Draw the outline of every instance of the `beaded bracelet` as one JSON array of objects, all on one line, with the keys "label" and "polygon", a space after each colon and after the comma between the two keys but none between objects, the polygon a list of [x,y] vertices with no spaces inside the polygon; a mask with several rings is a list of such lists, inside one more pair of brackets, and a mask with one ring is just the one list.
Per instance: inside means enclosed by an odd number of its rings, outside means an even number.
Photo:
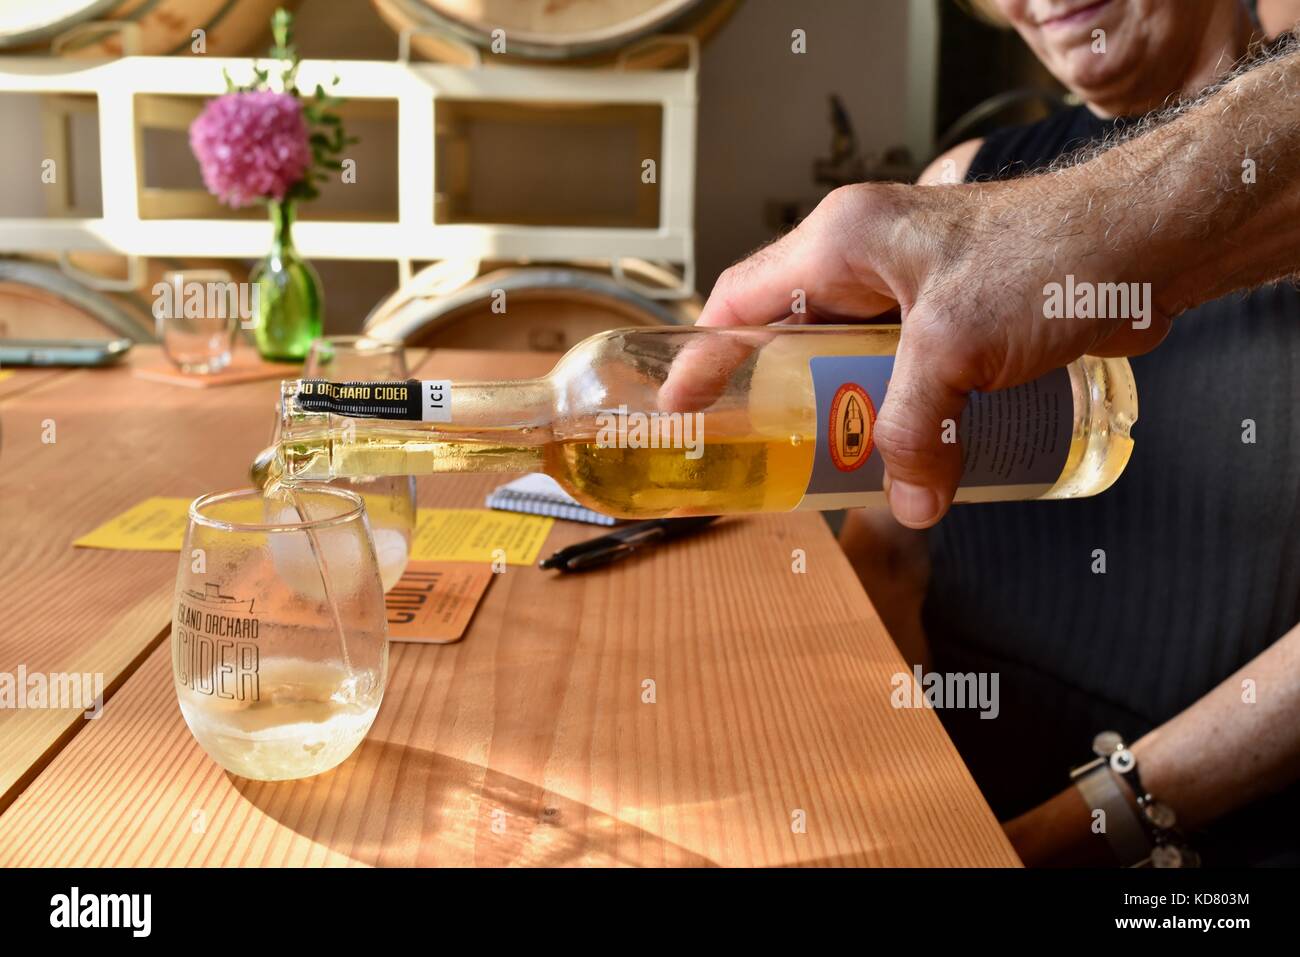
[{"label": "beaded bracelet", "polygon": [[1108,828],[1107,837],[1120,860],[1133,867],[1182,868],[1200,867],[1199,855],[1190,846],[1177,826],[1177,818],[1172,808],[1156,799],[1142,784],[1136,757],[1118,732],[1104,731],[1095,737],[1092,746],[1096,759],[1071,771],[1071,777],[1091,806],[1094,798],[1101,796],[1102,803],[1114,804],[1119,802],[1106,800],[1104,794],[1112,791],[1123,801],[1113,783],[1121,780],[1128,785],[1136,799],[1137,811],[1135,816],[1146,836],[1146,848],[1141,848],[1133,839],[1133,829],[1120,827],[1114,836]]}]

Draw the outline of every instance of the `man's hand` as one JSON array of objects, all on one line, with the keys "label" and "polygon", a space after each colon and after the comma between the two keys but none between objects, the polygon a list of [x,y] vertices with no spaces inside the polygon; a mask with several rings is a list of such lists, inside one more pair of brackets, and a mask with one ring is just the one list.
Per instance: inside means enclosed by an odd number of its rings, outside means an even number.
[{"label": "man's hand", "polygon": [[[1234,78],[1199,103],[1189,104],[1088,162],[1044,174],[995,184],[915,187],[860,185],[834,191],[794,232],[722,274],[700,318],[705,325],[761,325],[785,318],[802,290],[810,319],[866,319],[898,307],[902,317],[902,341],[875,437],[885,463],[890,504],[902,524],[924,528],[938,520],[952,500],[959,472],[959,450],[940,441],[944,420],[958,418],[971,390],[997,390],[1030,380],[1083,355],[1134,355],[1154,347],[1166,334],[1171,316],[1211,298],[1292,275],[1300,261],[1300,53],[1284,53]],[[1147,296],[1148,315],[1101,319],[1045,318],[1046,285],[1068,283],[1136,284]]]},{"label": "man's hand", "polygon": [[[795,231],[721,274],[698,323],[710,326],[752,326],[786,318],[796,298],[804,298],[812,321],[859,321],[898,309],[902,315],[901,340],[890,385],[873,434],[886,466],[885,490],[898,521],[913,528],[929,527],[943,515],[952,499],[962,469],[959,448],[941,441],[946,419],[959,420],[970,391],[1000,389],[1029,381],[1084,354],[1129,355],[1154,347],[1168,330],[1168,318],[1157,314],[1143,331],[1134,330],[1129,320],[1044,319],[1044,284],[1065,279],[1051,248],[1044,248],[1032,211],[1002,197],[1008,185],[975,187],[901,187],[863,184],[834,191]],[[1128,269],[1093,250],[1081,250],[1073,266],[1076,279],[1118,280]],[[702,379],[693,385],[708,393]]]}]

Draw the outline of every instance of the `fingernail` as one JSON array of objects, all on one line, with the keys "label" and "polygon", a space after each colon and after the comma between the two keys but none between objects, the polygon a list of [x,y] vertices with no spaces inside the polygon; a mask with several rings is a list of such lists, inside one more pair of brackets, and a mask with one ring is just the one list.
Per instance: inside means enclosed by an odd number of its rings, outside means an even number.
[{"label": "fingernail", "polygon": [[892,511],[896,519],[903,525],[914,528],[928,528],[938,519],[941,507],[938,495],[932,489],[897,480],[888,482],[886,493]]}]

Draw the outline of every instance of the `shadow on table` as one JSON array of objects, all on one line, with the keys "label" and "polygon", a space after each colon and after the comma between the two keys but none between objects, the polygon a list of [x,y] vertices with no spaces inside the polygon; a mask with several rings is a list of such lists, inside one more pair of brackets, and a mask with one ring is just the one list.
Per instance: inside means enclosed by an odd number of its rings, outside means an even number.
[{"label": "shadow on table", "polygon": [[395,866],[566,866],[655,865],[689,867],[714,866],[714,862],[636,826],[518,778],[437,753],[378,740],[367,740],[349,760],[329,773],[297,782],[259,782],[228,775],[236,790],[266,814],[310,840],[364,864]]}]

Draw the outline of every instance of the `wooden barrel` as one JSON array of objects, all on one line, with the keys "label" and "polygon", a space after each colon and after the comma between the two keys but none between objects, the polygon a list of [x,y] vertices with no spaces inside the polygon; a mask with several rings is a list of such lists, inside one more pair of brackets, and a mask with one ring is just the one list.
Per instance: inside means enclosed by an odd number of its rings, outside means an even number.
[{"label": "wooden barrel", "polygon": [[124,337],[137,341],[148,341],[151,337],[150,330],[107,294],[95,291],[70,278],[53,266],[24,260],[0,260],[0,339],[114,339]]},{"label": "wooden barrel", "polygon": [[[365,322],[365,333],[380,338],[401,341],[409,346],[520,351],[563,351],[597,332],[620,327],[692,324],[698,316],[702,304],[697,296],[682,300],[655,299],[627,287],[600,268],[569,265],[507,266],[486,271],[450,289],[444,288],[431,295],[413,295],[402,289],[378,305]],[[636,261],[624,265],[625,273],[640,283],[665,289],[674,283],[668,271],[649,263]],[[419,286],[422,274],[416,274],[410,288]]]},{"label": "wooden barrel", "polygon": [[[217,272],[226,274],[231,282],[244,283],[248,281],[249,268],[243,261],[201,257],[147,257],[144,263],[144,277],[139,287],[131,291],[106,293],[118,306],[121,310],[132,318],[140,328],[147,330],[150,341],[156,336],[156,319],[154,315],[154,288],[168,273],[195,273]],[[73,254],[72,259],[75,265],[82,265],[78,258],[79,254]],[[89,266],[82,266],[87,271],[98,271]]]},{"label": "wooden barrel", "polygon": [[[420,28],[423,32],[411,38],[413,50],[433,60],[459,64],[468,63],[467,46],[483,51],[484,57],[516,62],[554,62],[566,65],[606,65],[617,59],[621,52],[661,34],[688,34],[705,41],[725,20],[735,5],[735,0],[559,0],[371,0],[381,17],[395,30]],[[660,68],[675,65],[684,58],[681,46],[657,45],[643,47],[625,57],[628,65],[635,68]],[[494,31],[504,31],[505,53],[493,51]]]},{"label": "wooden barrel", "polygon": [[[22,259],[0,260],[0,264],[20,263],[33,268],[22,273],[23,292],[11,287],[5,308],[10,332],[0,331],[0,338],[94,338],[123,335],[141,342],[155,341],[156,335],[153,288],[170,272],[224,272],[233,282],[248,282],[249,268],[242,260],[190,257],[149,257],[144,259],[142,272],[136,289],[103,291],[61,271],[54,254],[33,254]],[[120,281],[127,275],[125,257],[112,253],[74,252],[68,255],[69,262],[79,273]],[[24,298],[39,303],[48,303],[53,299],[67,299],[70,294],[74,303],[87,306],[90,312],[78,307],[83,315],[61,318],[45,311],[38,323],[16,316],[17,304]],[[100,334],[80,334],[76,330],[90,331],[100,327]],[[108,304],[108,311],[102,313],[97,306],[102,302]],[[16,330],[20,325],[25,331],[20,335]]]},{"label": "wooden barrel", "polygon": [[270,15],[286,0],[58,0],[54,2],[0,3],[0,51],[7,53],[23,50],[48,53],[52,40],[66,34],[57,52],[65,56],[92,58],[123,56],[123,33],[97,24],[104,21],[135,25],[139,30],[140,49],[133,51],[146,56],[190,53],[194,29],[204,30],[205,55],[228,56],[244,54],[270,36]]}]

